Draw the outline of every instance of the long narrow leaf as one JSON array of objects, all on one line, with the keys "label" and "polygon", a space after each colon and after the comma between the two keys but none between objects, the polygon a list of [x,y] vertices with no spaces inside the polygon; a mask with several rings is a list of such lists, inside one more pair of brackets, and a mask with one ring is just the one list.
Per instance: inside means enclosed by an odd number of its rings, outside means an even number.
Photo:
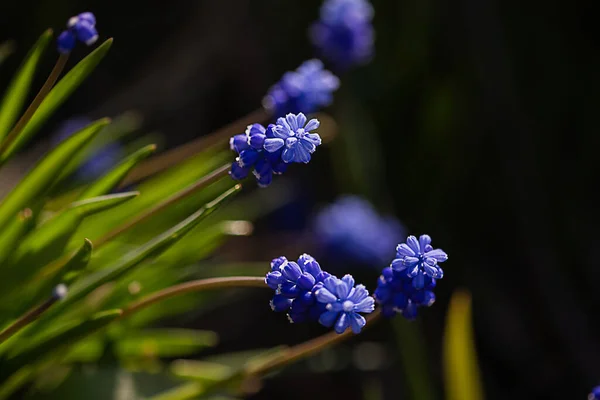
[{"label": "long narrow leaf", "polygon": [[18,214],[19,211],[31,206],[36,201],[41,197],[45,195],[48,190],[55,181],[63,166],[100,131],[105,126],[111,121],[107,119],[102,119],[91,124],[66,140],[50,153],[41,161],[37,165],[6,197],[0,205],[0,231],[4,228],[7,222]]},{"label": "long narrow leaf", "polygon": [[72,204],[70,208],[44,224],[26,238],[16,251],[11,265],[0,272],[0,293],[11,293],[11,287],[15,290],[33,276],[40,268],[61,255],[80,223],[85,217],[117,206],[138,196],[139,192],[130,192],[121,194],[102,196],[82,201]]},{"label": "long narrow leaf", "polygon": [[9,222],[7,227],[4,231],[0,232],[0,265],[2,265],[7,258],[13,253],[16,246],[29,229],[31,229],[33,225],[33,214],[31,210],[28,209],[19,213],[19,215],[13,219],[15,220]]},{"label": "long narrow leaf", "polygon": [[43,53],[52,37],[52,30],[48,30],[43,33],[30,51],[22,65],[16,73],[7,90],[0,105],[0,143],[5,138],[15,122],[28,94],[35,74],[36,68]]},{"label": "long narrow leaf", "polygon": [[80,195],[79,199],[85,199],[106,194],[113,190],[129,172],[134,167],[140,162],[152,154],[156,149],[156,145],[148,145],[139,150],[128,157],[113,169],[106,174],[91,185]]},{"label": "long narrow leaf", "polygon": [[478,367],[471,322],[472,317],[471,298],[470,293],[463,291],[458,291],[453,294],[447,316],[444,343],[444,363],[446,400],[480,400],[484,398]]},{"label": "long narrow leaf", "polygon": [[62,105],[67,99],[95,68],[104,57],[108,51],[112,43],[112,39],[109,39],[82,60],[65,75],[48,94],[32,117],[12,143],[0,157],[0,165],[10,158],[13,154],[24,146],[35,134],[60,105]]}]

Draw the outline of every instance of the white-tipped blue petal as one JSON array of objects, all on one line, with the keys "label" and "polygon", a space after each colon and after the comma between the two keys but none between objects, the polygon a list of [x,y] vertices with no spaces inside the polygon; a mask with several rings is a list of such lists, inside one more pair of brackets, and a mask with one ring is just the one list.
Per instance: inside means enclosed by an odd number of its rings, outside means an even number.
[{"label": "white-tipped blue petal", "polygon": [[299,113],[296,117],[296,120],[298,128],[304,128],[305,124],[306,124],[307,118],[303,113]]},{"label": "white-tipped blue petal", "polygon": [[357,312],[366,313],[370,313],[374,311],[374,298],[369,296],[368,296],[360,302],[355,305],[355,311]]},{"label": "white-tipped blue petal", "polygon": [[282,153],[282,159],[285,163],[289,163],[294,162],[296,155],[295,149],[291,148],[286,148]]},{"label": "white-tipped blue petal", "polygon": [[398,258],[392,261],[390,266],[395,270],[400,272],[401,271],[405,270],[407,267],[404,263],[404,259]]},{"label": "white-tipped blue petal", "polygon": [[419,260],[417,257],[404,257],[403,260],[405,266],[410,268],[418,264]]},{"label": "white-tipped blue petal", "polygon": [[311,119],[306,125],[304,128],[306,132],[310,132],[311,131],[319,128],[320,124],[320,122],[316,119]]},{"label": "white-tipped blue petal", "polygon": [[350,313],[348,317],[350,321],[350,325],[352,330],[355,334],[359,334],[360,333],[362,328],[366,325],[366,321],[364,317],[363,318],[360,314],[354,313]]},{"label": "white-tipped blue petal", "polygon": [[354,288],[354,291],[348,296],[348,300],[349,300],[355,303],[358,303],[368,296],[368,291],[364,285],[360,284]]},{"label": "white-tipped blue petal", "polygon": [[447,260],[448,256],[443,250],[439,249],[435,249],[423,254],[427,257],[431,257],[434,258],[439,262],[443,262]]},{"label": "white-tipped blue petal", "polygon": [[279,138],[266,138],[264,142],[264,149],[268,152],[272,153],[277,151],[285,145],[285,141],[283,139]]},{"label": "white-tipped blue petal", "polygon": [[302,273],[302,271],[298,264],[294,262],[289,262],[288,260],[288,262],[282,265],[281,270],[282,273],[285,278],[293,282],[294,282],[299,278]]},{"label": "white-tipped blue petal", "polygon": [[327,304],[328,303],[333,303],[337,301],[337,297],[333,294],[326,288],[321,288],[315,292],[315,296],[318,302]]},{"label": "white-tipped blue petal", "polygon": [[316,150],[316,146],[308,139],[305,137],[298,141],[298,145],[302,146],[309,154],[311,154]]},{"label": "white-tipped blue petal", "polygon": [[335,323],[334,330],[335,328],[336,333],[340,334],[344,332],[348,327],[350,323],[349,319],[346,313],[340,313],[339,317]]},{"label": "white-tipped blue petal", "polygon": [[320,323],[326,327],[330,327],[334,324],[337,319],[339,313],[338,312],[330,311],[325,311],[319,318],[319,323]]},{"label": "white-tipped blue petal", "polygon": [[287,163],[293,162],[302,163],[307,163],[311,160],[310,152],[303,146],[297,141],[289,147],[284,150],[282,154],[282,160]]},{"label": "white-tipped blue petal", "polygon": [[297,116],[291,113],[288,113],[285,118],[291,129],[291,131],[296,132],[298,129],[298,125]]},{"label": "white-tipped blue petal", "polygon": [[419,254],[421,252],[417,238],[414,236],[412,235],[407,238],[406,244],[413,250],[415,254]]},{"label": "white-tipped blue petal", "polygon": [[430,245],[431,241],[431,237],[429,235],[425,234],[419,237],[419,242],[420,248],[422,251],[426,251],[424,250],[427,245]]},{"label": "white-tipped blue petal", "polygon": [[336,283],[338,280],[335,276],[331,276],[331,277],[326,278],[323,283],[325,288],[331,292],[331,293],[335,293],[336,291]]},{"label": "white-tipped blue petal", "polygon": [[415,256],[416,254],[407,244],[403,243],[401,244],[399,244],[396,249],[399,256]]},{"label": "white-tipped blue petal", "polygon": [[419,271],[419,266],[417,265],[411,270],[407,273],[407,276],[412,278],[413,277],[417,275]]},{"label": "white-tipped blue petal", "polygon": [[427,264],[424,264],[424,273],[428,276],[435,278],[437,273],[437,268],[431,266]]},{"label": "white-tipped blue petal", "polygon": [[315,147],[321,145],[322,141],[322,140],[319,134],[315,133],[308,133],[310,134],[306,134],[304,137],[305,140],[310,141]]},{"label": "white-tipped blue petal", "polygon": [[[355,281],[352,275],[348,274],[346,274],[341,280],[346,284],[349,289],[353,288],[355,284]],[[349,290],[348,291],[349,293]]]}]

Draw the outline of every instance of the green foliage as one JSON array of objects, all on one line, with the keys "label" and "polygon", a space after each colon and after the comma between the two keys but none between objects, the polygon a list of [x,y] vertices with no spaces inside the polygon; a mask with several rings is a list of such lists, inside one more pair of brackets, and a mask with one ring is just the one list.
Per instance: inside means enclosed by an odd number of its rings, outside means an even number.
[{"label": "green foliage", "polygon": [[[222,172],[207,184],[204,177],[221,168],[231,155],[217,148],[209,149],[136,183],[135,192],[114,193],[134,170],[143,170],[157,146],[139,144],[119,163],[94,182],[77,182],[72,174],[94,154],[91,149],[120,139],[131,124],[111,124],[109,119],[101,119],[75,133],[47,153],[0,201],[0,367],[0,400],[25,389],[27,398],[61,389],[63,383],[82,379],[76,365],[106,360],[121,361],[123,365],[169,376],[170,384],[156,389],[152,395],[178,384],[172,380],[184,378],[163,365],[163,358],[184,357],[218,344],[217,334],[207,331],[149,328],[149,324],[165,316],[179,313],[202,306],[210,308],[217,294],[191,294],[149,308],[129,319],[121,318],[122,312],[139,297],[202,274],[188,267],[209,256],[226,237],[223,221],[236,216],[236,207],[229,207],[216,215],[212,214],[241,190]],[[5,94],[0,111],[0,168],[26,146],[43,125],[97,66],[110,48],[112,40],[108,40],[75,65],[53,88],[43,95],[39,106],[15,137],[5,141],[31,95],[30,87],[44,51],[51,39],[49,30],[41,36],[17,72]],[[63,299],[52,294],[59,283],[69,285],[68,296]],[[220,266],[220,273],[226,274],[240,267]],[[210,276],[216,266],[207,265],[203,273]],[[189,377],[194,384],[200,379]]]}]

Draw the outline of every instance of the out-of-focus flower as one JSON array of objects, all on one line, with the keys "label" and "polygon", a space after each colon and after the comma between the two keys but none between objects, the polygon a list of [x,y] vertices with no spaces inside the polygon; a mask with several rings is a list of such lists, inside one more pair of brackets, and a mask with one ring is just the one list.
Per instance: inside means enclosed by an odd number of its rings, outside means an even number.
[{"label": "out-of-focus flower", "polygon": [[[107,172],[117,164],[122,158],[124,154],[121,145],[117,142],[111,142],[94,150],[78,168],[76,172],[77,177],[84,181],[89,181],[97,178]],[[73,134],[87,126],[93,121],[84,117],[75,117],[63,122],[59,127],[53,138],[55,144],[69,137]]]},{"label": "out-of-focus flower", "polygon": [[388,216],[380,216],[371,204],[366,200],[357,196],[347,195],[341,197],[334,203],[321,210],[317,215],[313,223],[315,236],[319,244],[323,246],[326,252],[336,258],[348,262],[358,262],[362,264],[377,266],[387,263],[393,254],[392,248],[405,236],[405,229],[395,218]]},{"label": "out-of-focus flower", "polygon": [[320,11],[320,19],[310,28],[310,36],[313,43],[321,55],[331,61],[337,69],[343,70],[357,64],[364,64],[371,60],[373,54],[374,40],[374,30],[372,24],[373,8],[367,0],[326,0],[323,4]]},{"label": "out-of-focus flower", "polygon": [[294,324],[311,320],[316,321],[325,310],[325,306],[317,302],[315,298],[315,291],[322,287],[324,280],[332,275],[322,270],[318,262],[311,255],[303,254],[298,258],[297,262],[289,261],[284,257],[275,258],[271,263],[271,271],[266,275],[265,283],[276,292],[270,304],[272,309],[277,312],[288,311],[288,317]]},{"label": "out-of-focus flower", "polygon": [[317,119],[311,119],[307,124],[307,117],[302,113],[295,115],[290,113],[284,118],[278,118],[276,127],[273,127],[273,133],[274,137],[263,139],[264,147],[267,152],[274,153],[283,149],[281,157],[285,163],[295,162],[309,163],[311,155],[321,143],[321,137],[316,133],[309,132],[318,128],[320,124]]},{"label": "out-of-focus flower", "polygon": [[335,333],[342,334],[349,326],[355,334],[359,333],[366,323],[365,318],[358,313],[371,313],[374,309],[374,299],[369,294],[364,285],[359,285],[355,286],[354,278],[350,275],[345,275],[342,279],[332,276],[324,280],[322,287],[316,290],[315,297],[319,303],[326,304],[326,311],[319,318],[319,322],[326,327],[334,326]]},{"label": "out-of-focus flower", "polygon": [[598,386],[594,388],[588,396],[588,400],[600,400],[600,386]]},{"label": "out-of-focus flower", "polygon": [[67,23],[67,29],[60,34],[57,39],[57,46],[60,53],[66,54],[72,52],[77,40],[82,42],[89,46],[95,43],[98,38],[98,33],[96,29],[96,19],[93,13],[89,12],[85,12],[70,18]]},{"label": "out-of-focus flower", "polygon": [[417,289],[423,288],[425,280],[425,276],[436,279],[443,278],[443,271],[438,264],[447,260],[448,256],[442,249],[434,249],[431,245],[431,238],[427,235],[421,235],[419,239],[414,236],[408,236],[406,243],[399,244],[397,248],[397,258],[393,260],[391,265],[393,269],[399,272],[405,272],[408,277],[412,279],[413,286]]},{"label": "out-of-focus flower", "polygon": [[275,116],[290,113],[296,114],[300,112],[307,113],[315,112],[321,108],[330,105],[333,99],[333,92],[339,88],[340,83],[338,78],[328,70],[325,70],[322,62],[316,59],[312,59],[303,63],[297,70],[285,73],[279,82],[273,85],[263,100],[263,106]]},{"label": "out-of-focus flower", "polygon": [[[430,307],[435,301],[435,295],[433,291],[436,285],[436,280],[442,278],[443,274],[437,266],[437,262],[445,261],[448,257],[442,250],[434,250],[431,246],[431,238],[427,235],[422,235],[418,241],[414,236],[409,236],[406,244],[397,245],[401,262],[406,257],[413,257],[419,260],[413,264],[413,260],[406,260],[411,267],[406,266],[395,259],[390,267],[384,268],[378,281],[378,285],[374,293],[375,300],[382,306],[382,314],[388,318],[400,312],[405,318],[411,320],[416,318],[418,307]],[[428,262],[426,258],[434,258],[436,263]],[[410,254],[406,248],[407,247],[415,254]],[[428,266],[427,273],[424,266]],[[434,256],[430,254],[435,251]],[[397,268],[398,264],[402,267]]]}]

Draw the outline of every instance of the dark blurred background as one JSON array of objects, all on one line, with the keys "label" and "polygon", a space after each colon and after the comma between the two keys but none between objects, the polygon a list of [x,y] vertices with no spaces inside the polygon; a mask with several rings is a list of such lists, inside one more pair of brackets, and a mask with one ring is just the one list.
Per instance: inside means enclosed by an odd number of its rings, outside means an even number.
[{"label": "dark blurred background", "polygon": [[[597,2],[466,0],[447,2],[427,0],[375,0],[376,55],[371,64],[346,72],[329,113],[340,123],[338,139],[319,151],[311,164],[285,175],[297,192],[290,222],[281,212],[258,223],[255,237],[229,244],[224,251],[263,262],[288,250],[292,254],[311,250],[289,244],[315,208],[342,193],[362,194],[381,210],[394,213],[412,234],[429,233],[450,256],[444,280],[438,285],[438,302],[414,324],[425,346],[426,384],[437,399],[442,397],[441,347],[445,314],[451,292],[464,287],[473,293],[476,342],[487,399],[584,399],[590,388],[600,382],[600,298],[595,294],[600,275],[596,252],[600,243],[594,181],[598,180],[598,119],[600,103]],[[270,84],[314,54],[307,37],[307,27],[317,18],[320,1],[240,0],[176,1],[25,0],[0,2],[0,41],[14,39],[17,51],[0,69],[0,87],[4,87],[29,47],[46,27],[63,28],[66,17],[85,10],[96,12],[101,39],[116,37],[109,56],[63,108],[40,136],[49,135],[59,122],[73,115],[112,116],[133,109],[144,115],[144,129],[163,133],[168,148],[203,135],[256,109]],[[398,361],[390,327],[384,323],[342,348],[353,353],[365,342],[390,343],[390,365],[365,373],[350,364],[318,374],[306,362],[268,381],[256,398],[367,398],[373,385],[387,398],[418,398],[408,391],[403,373],[411,366]],[[189,322],[217,329],[223,336],[220,351],[298,342],[321,332],[320,328],[289,327],[283,317],[274,322],[269,310],[255,312],[247,299],[214,311],[213,322]],[[245,331],[252,318],[266,322],[252,334]],[[79,59],[88,51],[80,46],[72,58]],[[378,271],[366,271],[364,277],[374,280]],[[234,306],[236,319],[222,315]],[[45,60],[47,71],[54,60],[49,55]],[[268,301],[267,295],[251,303]]]}]

